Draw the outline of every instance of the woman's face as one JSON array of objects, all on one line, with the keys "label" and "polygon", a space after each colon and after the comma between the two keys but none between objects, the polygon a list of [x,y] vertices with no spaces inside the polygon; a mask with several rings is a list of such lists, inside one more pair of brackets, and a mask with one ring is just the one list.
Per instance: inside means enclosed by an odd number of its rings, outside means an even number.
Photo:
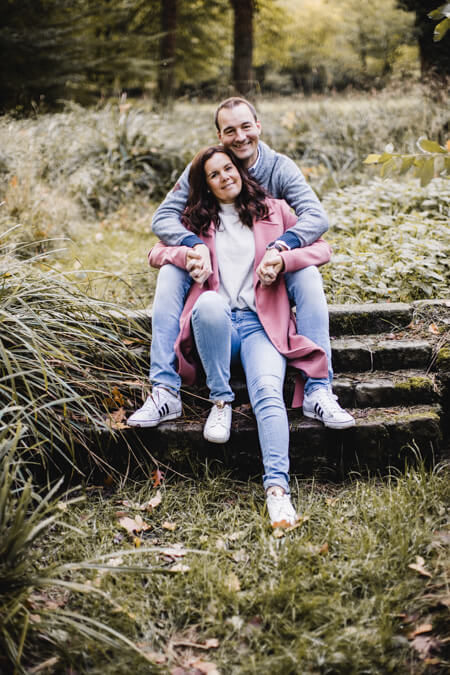
[{"label": "woman's face", "polygon": [[233,203],[242,190],[242,181],[238,170],[228,155],[224,153],[217,152],[205,162],[204,167],[207,185],[219,202],[226,203]]}]

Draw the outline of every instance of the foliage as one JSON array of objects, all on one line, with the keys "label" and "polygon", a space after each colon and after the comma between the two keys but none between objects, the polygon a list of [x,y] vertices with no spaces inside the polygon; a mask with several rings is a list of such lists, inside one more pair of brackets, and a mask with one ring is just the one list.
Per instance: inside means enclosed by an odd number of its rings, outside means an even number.
[{"label": "foliage", "polygon": [[440,21],[435,27],[433,36],[433,40],[437,42],[441,41],[445,36],[447,32],[450,28],[450,3],[445,3],[447,4],[442,5],[428,14],[429,18]]},{"label": "foliage", "polygon": [[360,302],[395,301],[408,302],[419,298],[447,297],[450,272],[447,250],[450,233],[449,220],[450,183],[444,179],[436,179],[425,189],[419,189],[415,180],[404,181],[391,179],[387,182],[376,179],[365,184],[349,186],[340,191],[327,193],[322,202],[330,216],[331,226],[326,236],[333,249],[332,263],[322,268],[327,298],[331,302]]},{"label": "foliage", "polygon": [[446,147],[442,147],[436,142],[429,140],[425,137],[421,137],[416,143],[421,153],[408,154],[394,153],[392,144],[387,146],[382,154],[371,154],[364,160],[366,164],[381,164],[380,176],[384,178],[396,173],[404,174],[414,167],[415,171],[415,176],[419,178],[422,187],[426,186],[435,176],[450,176],[450,144]]}]

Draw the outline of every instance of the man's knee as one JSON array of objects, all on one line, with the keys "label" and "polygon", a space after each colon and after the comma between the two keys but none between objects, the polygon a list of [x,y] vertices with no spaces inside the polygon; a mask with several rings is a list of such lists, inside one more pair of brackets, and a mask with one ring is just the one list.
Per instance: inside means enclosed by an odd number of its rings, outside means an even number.
[{"label": "man's knee", "polygon": [[184,270],[174,265],[169,264],[162,266],[158,274],[155,296],[159,301],[166,301],[170,302],[171,299],[177,297],[184,299],[189,289],[192,282],[191,278],[186,270]]}]

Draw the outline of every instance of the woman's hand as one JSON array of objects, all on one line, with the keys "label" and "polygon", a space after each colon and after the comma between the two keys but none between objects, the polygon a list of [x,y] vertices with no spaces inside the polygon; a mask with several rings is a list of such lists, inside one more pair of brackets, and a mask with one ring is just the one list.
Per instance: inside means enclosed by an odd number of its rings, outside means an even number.
[{"label": "woman's hand", "polygon": [[212,268],[209,249],[205,244],[198,244],[189,249],[186,255],[186,268],[193,280],[201,286],[212,273]]},{"label": "woman's hand", "polygon": [[277,278],[284,268],[284,262],[282,257],[277,249],[273,248],[266,251],[261,261],[256,270],[257,275],[260,281],[263,286],[270,286]]}]

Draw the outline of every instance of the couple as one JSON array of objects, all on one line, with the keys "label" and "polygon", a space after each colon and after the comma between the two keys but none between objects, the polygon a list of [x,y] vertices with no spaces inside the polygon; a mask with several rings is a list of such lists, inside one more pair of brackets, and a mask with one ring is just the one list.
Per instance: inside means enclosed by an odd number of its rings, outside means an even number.
[{"label": "couple", "polygon": [[[199,365],[204,367],[212,405],[203,434],[210,442],[223,443],[229,439],[233,393],[229,385],[231,363],[240,358],[245,371],[251,403],[256,417],[265,473],[263,478],[269,516],[273,526],[294,524],[297,517],[289,496],[289,428],[283,397],[283,385],[286,363],[295,367],[298,374],[293,406],[301,405],[304,385],[303,413],[334,429],[346,428],[354,424],[353,418],[339,406],[331,390],[331,352],[328,327],[328,311],[317,266],[330,260],[330,248],[319,236],[328,228],[326,216],[318,200],[294,162],[272,150],[259,140],[261,126],[253,106],[244,99],[232,97],[218,107],[215,118],[220,144],[200,151],[156,212],[151,226],[161,240],[150,252],[150,264],[160,268],[154,302],[150,378],[153,385],[152,395],[127,421],[132,426],[152,426],[181,415],[180,378],[188,384],[194,382]],[[290,312],[290,302],[297,306],[296,322]]]}]

